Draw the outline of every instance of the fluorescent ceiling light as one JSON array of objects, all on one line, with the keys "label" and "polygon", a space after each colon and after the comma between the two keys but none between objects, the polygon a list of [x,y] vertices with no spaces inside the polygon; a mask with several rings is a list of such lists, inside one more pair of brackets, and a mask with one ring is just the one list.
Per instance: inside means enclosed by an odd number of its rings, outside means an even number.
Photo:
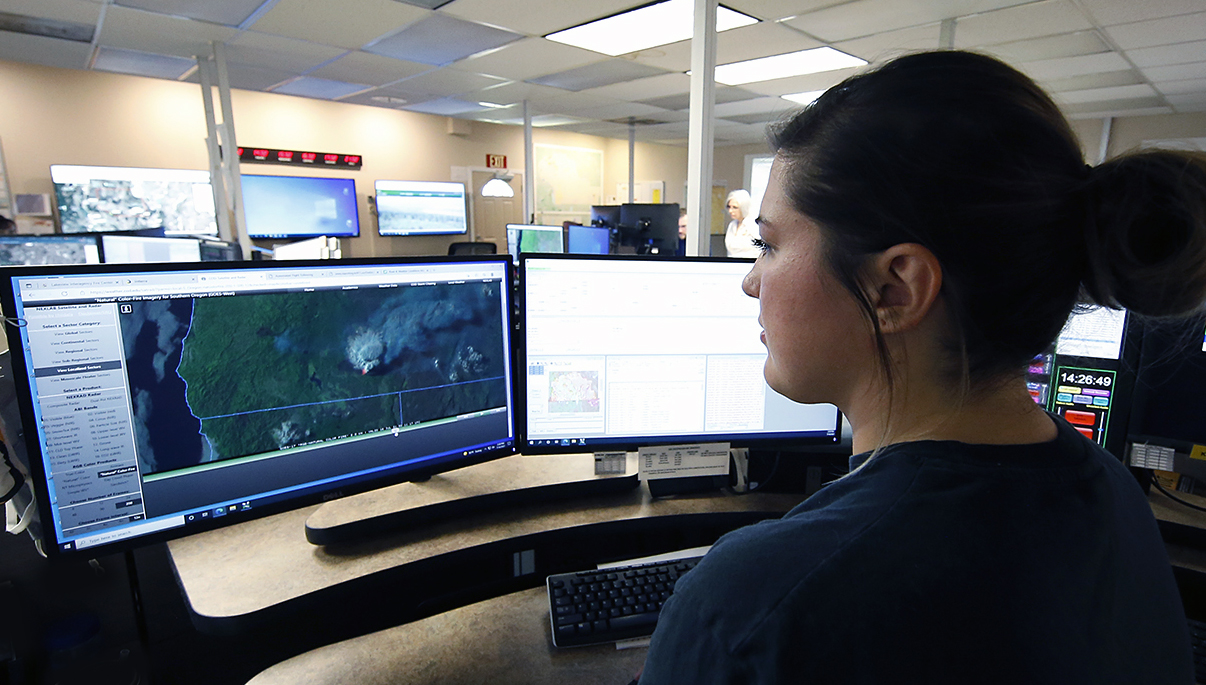
[{"label": "fluorescent ceiling light", "polygon": [[820,47],[807,50],[738,62],[717,66],[715,70],[715,81],[727,85],[737,85],[867,65],[867,61],[839,51],[830,47]]},{"label": "fluorescent ceiling light", "polygon": [[809,105],[821,96],[826,90],[817,90],[784,95],[780,96],[783,99],[803,105]]},{"label": "fluorescent ceiling light", "polygon": [[[692,38],[694,31],[693,18],[694,0],[665,0],[658,3],[547,35],[549,40],[609,55],[616,56]],[[717,32],[757,23],[757,19],[722,6],[717,8]]]}]

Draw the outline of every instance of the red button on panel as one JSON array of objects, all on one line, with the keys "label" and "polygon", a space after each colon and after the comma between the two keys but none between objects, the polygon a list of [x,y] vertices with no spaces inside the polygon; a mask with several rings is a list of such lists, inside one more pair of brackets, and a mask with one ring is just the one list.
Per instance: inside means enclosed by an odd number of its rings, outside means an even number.
[{"label": "red button on panel", "polygon": [[1096,414],[1089,412],[1073,410],[1067,410],[1064,414],[1064,418],[1070,423],[1079,426],[1089,426],[1091,427],[1096,425]]}]

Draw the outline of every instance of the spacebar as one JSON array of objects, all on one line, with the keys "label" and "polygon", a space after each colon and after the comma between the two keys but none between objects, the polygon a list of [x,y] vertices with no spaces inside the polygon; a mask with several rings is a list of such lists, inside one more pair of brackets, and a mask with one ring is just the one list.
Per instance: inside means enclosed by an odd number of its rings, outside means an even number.
[{"label": "spacebar", "polygon": [[660,613],[654,612],[649,613],[640,613],[617,617],[609,619],[609,625],[612,630],[621,630],[656,625]]}]

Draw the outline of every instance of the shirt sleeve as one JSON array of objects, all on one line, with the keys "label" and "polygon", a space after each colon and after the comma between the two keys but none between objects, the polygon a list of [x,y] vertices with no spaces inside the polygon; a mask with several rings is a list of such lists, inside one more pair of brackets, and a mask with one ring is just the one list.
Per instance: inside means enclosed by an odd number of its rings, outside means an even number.
[{"label": "shirt sleeve", "polygon": [[673,683],[690,683],[694,685],[731,685],[754,682],[740,660],[733,657],[713,632],[703,623],[695,610],[698,604],[676,594],[669,599],[663,608],[639,682],[640,685],[665,685]]}]

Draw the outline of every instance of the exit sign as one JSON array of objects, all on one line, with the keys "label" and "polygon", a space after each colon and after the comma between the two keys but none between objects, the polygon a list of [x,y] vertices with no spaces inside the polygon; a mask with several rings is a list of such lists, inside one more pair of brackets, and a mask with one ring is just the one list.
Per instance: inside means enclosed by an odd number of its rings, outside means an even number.
[{"label": "exit sign", "polygon": [[486,154],[486,168],[507,168],[507,159],[505,155],[491,154]]}]

